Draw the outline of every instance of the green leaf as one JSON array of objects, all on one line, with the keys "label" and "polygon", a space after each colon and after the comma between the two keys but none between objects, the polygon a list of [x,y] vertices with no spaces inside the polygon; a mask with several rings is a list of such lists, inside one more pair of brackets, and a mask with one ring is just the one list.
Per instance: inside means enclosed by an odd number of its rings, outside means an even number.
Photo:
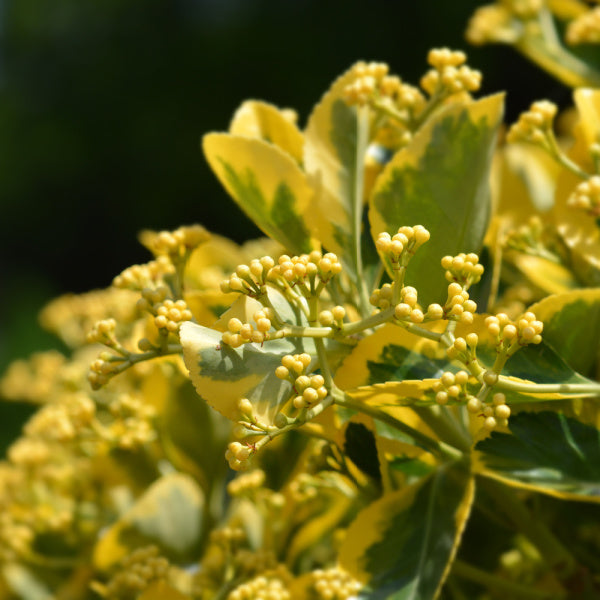
[{"label": "green leaf", "polygon": [[574,370],[585,375],[593,375],[598,358],[598,352],[600,345],[600,289],[579,289],[548,297],[530,307],[538,319],[544,322],[543,339],[549,343]]},{"label": "green leaf", "polygon": [[235,113],[229,128],[229,133],[234,135],[257,138],[271,143],[292,156],[297,163],[302,163],[304,142],[303,136],[293,120],[280,109],[273,105],[265,102],[254,100],[249,100],[242,103]]},{"label": "green leaf", "polygon": [[558,413],[549,411],[534,413],[522,412],[511,417],[509,423],[511,434],[493,432],[490,437],[478,443],[476,449],[479,453],[477,458],[482,474],[500,479],[512,485],[566,499],[600,502],[600,430]]},{"label": "green leaf", "polygon": [[351,278],[356,279],[362,275],[362,259],[360,245],[363,210],[364,178],[364,162],[367,150],[369,125],[368,110],[349,106],[344,99],[344,90],[355,78],[353,67],[336,80],[310,115],[305,133],[305,145],[304,164],[307,175],[316,192],[309,217],[313,233],[327,249],[338,254]]},{"label": "green leaf", "polygon": [[268,235],[279,242],[290,251],[297,253],[310,252],[313,248],[310,231],[306,221],[306,216],[312,201],[313,191],[307,180],[305,175],[291,156],[274,145],[262,140],[227,134],[213,133],[203,137],[203,150],[211,168],[227,191],[249,217]]},{"label": "green leaf", "polygon": [[348,424],[345,434],[344,452],[356,465],[362,471],[376,480],[381,480],[381,476],[379,468],[379,460],[377,454],[377,448],[374,434],[362,423],[351,423]]},{"label": "green leaf", "polygon": [[358,598],[373,600],[431,600],[437,596],[448,572],[469,514],[474,494],[474,482],[472,477],[462,465],[454,464],[439,469],[421,481],[386,495],[363,510],[349,528],[340,552],[340,564],[369,587]]},{"label": "green leaf", "polygon": [[431,240],[416,252],[408,268],[406,282],[417,288],[421,304],[425,305],[445,299],[447,283],[440,270],[439,277],[434,276],[436,267],[443,256],[466,252],[480,252],[490,213],[489,193],[489,174],[496,137],[496,132],[502,118],[503,95],[495,95],[467,104],[454,104],[434,115],[417,133],[410,144],[398,152],[379,176],[371,196],[369,215],[372,236],[375,240],[383,230],[394,234],[400,226],[421,224],[431,232]]}]

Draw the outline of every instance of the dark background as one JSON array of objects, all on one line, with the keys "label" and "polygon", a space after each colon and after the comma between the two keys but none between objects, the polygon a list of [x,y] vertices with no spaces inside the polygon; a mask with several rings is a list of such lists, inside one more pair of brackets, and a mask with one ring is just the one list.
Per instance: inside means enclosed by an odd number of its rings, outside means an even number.
[{"label": "dark background", "polygon": [[545,96],[564,105],[571,94],[507,47],[468,48],[462,36],[469,16],[480,2],[428,0],[417,2],[373,0],[366,2],[311,0],[107,0],[95,3],[78,0],[3,0],[0,21],[0,373],[11,359],[51,345],[50,338],[40,331],[35,317],[40,307],[55,295],[107,286],[124,267],[150,259],[135,237],[141,228],[168,229],[195,222],[240,241],[259,233],[238,211],[209,170],[198,148],[201,135],[210,130],[225,130],[233,111],[245,98],[257,98],[297,109],[303,127],[309,112],[333,79],[358,59],[386,61],[406,81],[416,84],[426,68],[427,49],[442,46],[467,50],[470,65],[484,72],[483,94],[508,89],[507,120],[511,120],[534,100]]}]

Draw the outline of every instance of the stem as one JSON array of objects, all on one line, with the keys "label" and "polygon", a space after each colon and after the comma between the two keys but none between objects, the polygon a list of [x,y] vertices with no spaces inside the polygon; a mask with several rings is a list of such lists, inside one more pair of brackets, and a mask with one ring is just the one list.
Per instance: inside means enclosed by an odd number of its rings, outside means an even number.
[{"label": "stem", "polygon": [[546,132],[545,138],[548,143],[548,149],[552,157],[561,165],[582,179],[585,180],[589,179],[590,175],[581,169],[577,164],[572,161],[563,153],[558,144],[554,134],[551,130]]},{"label": "stem", "polygon": [[461,451],[449,445],[442,441],[437,441],[390,415],[374,407],[358,402],[345,393],[341,392],[334,394],[334,400],[335,404],[358,411],[386,424],[412,438],[416,445],[433,454],[439,457],[451,460],[456,460],[462,458],[463,454]]},{"label": "stem", "polygon": [[315,347],[317,351],[321,373],[325,381],[325,387],[329,390],[333,391],[335,386],[330,368],[324,343],[322,339],[315,339],[314,341]]},{"label": "stem", "polygon": [[563,393],[577,395],[585,395],[600,396],[600,383],[595,382],[585,383],[552,383],[544,384],[520,382],[512,380],[505,376],[499,375],[497,383],[493,386],[504,390],[528,393]]},{"label": "stem", "polygon": [[392,306],[359,321],[352,323],[343,325],[340,332],[344,335],[351,335],[380,325],[386,322],[394,315],[395,307]]},{"label": "stem", "polygon": [[364,174],[364,163],[369,137],[369,106],[357,107],[357,128],[356,151],[354,168],[353,213],[353,219],[354,259],[356,267],[357,286],[359,293],[359,299],[360,311],[363,316],[369,314],[369,301],[363,269],[361,240],[363,216]]},{"label": "stem", "polygon": [[509,598],[518,598],[536,600],[559,600],[566,597],[566,594],[554,591],[550,592],[529,587],[529,586],[514,582],[482,570],[456,558],[452,566],[452,573],[458,577],[477,583],[488,589],[504,593]]},{"label": "stem", "polygon": [[526,36],[515,43],[515,47],[525,56],[562,82],[571,87],[600,87],[600,73],[561,46],[549,45],[543,38]]},{"label": "stem", "polygon": [[577,565],[574,558],[543,522],[533,516],[522,501],[518,497],[514,489],[483,476],[481,480],[483,485],[487,488],[490,495],[496,502],[497,506],[515,526],[517,530],[525,535],[534,545],[540,554],[562,580],[573,574]]}]

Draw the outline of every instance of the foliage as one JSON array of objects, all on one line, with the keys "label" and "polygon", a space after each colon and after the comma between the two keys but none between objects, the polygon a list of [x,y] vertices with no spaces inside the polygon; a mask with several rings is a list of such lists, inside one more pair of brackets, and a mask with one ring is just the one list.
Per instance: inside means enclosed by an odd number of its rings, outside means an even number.
[{"label": "foliage", "polygon": [[[207,161],[224,188],[268,237],[240,246],[197,225],[139,235],[154,259],[121,272],[109,289],[58,299],[43,310],[42,321],[71,351],[42,353],[12,364],[1,382],[4,397],[38,405],[0,467],[0,598],[74,598],[240,600],[245,598],[306,599],[548,598],[596,597],[600,591],[598,545],[600,424],[598,406],[600,151],[600,95],[589,86],[574,92],[578,119],[573,129],[558,136],[554,126],[556,107],[548,101],[536,101],[500,142],[504,95],[475,99],[482,75],[466,65],[464,53],[442,48],[428,53],[430,67],[417,88],[404,82],[381,63],[357,63],[335,80],[300,130],[295,113],[258,100],[243,102],[226,133],[207,133],[202,144]],[[574,2],[510,1],[480,9],[469,29],[473,41],[501,37],[575,85],[595,85],[595,74],[569,54],[544,53],[551,19],[571,19],[566,40],[588,42],[596,11]]]}]

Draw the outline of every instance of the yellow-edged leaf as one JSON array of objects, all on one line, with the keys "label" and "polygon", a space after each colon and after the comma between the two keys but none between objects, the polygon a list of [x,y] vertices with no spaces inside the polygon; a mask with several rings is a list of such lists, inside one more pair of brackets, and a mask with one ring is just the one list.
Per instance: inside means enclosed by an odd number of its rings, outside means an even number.
[{"label": "yellow-edged leaf", "polygon": [[249,100],[242,103],[233,116],[228,132],[234,135],[256,138],[272,143],[292,156],[298,163],[302,163],[304,141],[303,134],[298,128],[293,117],[295,113],[289,110],[282,110],[271,104],[256,100]]},{"label": "yellow-edged leaf", "polygon": [[[434,114],[417,132],[408,146],[398,151],[379,176],[371,195],[369,206],[369,218],[373,240],[382,232],[395,233],[400,226],[421,224],[431,232],[431,238],[412,258],[406,276],[407,283],[417,288],[422,303],[442,302],[445,297],[447,282],[433,275],[432,270],[443,256],[467,252],[480,252],[490,215],[490,201],[489,178],[497,130],[502,117],[504,99],[502,93],[466,103],[453,103]],[[387,270],[392,274],[391,264],[386,261]]]},{"label": "yellow-edged leaf", "polygon": [[314,247],[306,217],[314,195],[305,175],[291,156],[274,145],[262,140],[220,133],[212,133],[204,136],[203,147],[206,158],[214,172],[226,190],[248,216],[268,235],[279,242],[288,250],[297,253],[310,252]]},{"label": "yellow-edged leaf", "polygon": [[367,149],[369,124],[368,111],[349,106],[344,99],[344,88],[356,79],[354,66],[337,79],[315,107],[310,115],[305,133],[304,166],[315,193],[308,218],[312,231],[327,249],[338,254],[351,277],[356,276],[361,267],[360,242],[363,208],[364,184],[364,163]]},{"label": "yellow-edged leaf", "polygon": [[342,565],[379,597],[404,597],[416,600],[431,600],[437,596],[448,573],[471,509],[475,489],[473,477],[462,465],[452,465],[439,469],[424,479],[401,490],[386,494],[361,512],[348,530],[338,558]]}]

